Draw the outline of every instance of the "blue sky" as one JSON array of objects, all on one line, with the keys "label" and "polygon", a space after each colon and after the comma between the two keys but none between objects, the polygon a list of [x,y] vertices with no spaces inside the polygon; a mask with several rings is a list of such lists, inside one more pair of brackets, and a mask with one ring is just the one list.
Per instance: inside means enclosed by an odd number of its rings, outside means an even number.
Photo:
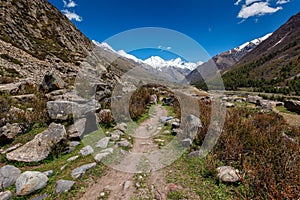
[{"label": "blue sky", "polygon": [[[119,33],[132,29],[144,27],[161,27],[177,31],[190,37],[196,41],[212,56],[240,45],[250,40],[263,36],[268,33],[273,32],[289,19],[293,15],[300,11],[300,0],[48,0],[72,20],[73,23],[89,38],[102,42]],[[124,49],[125,51],[129,51],[127,46],[131,43],[137,42],[133,39],[121,42],[117,44],[109,44],[116,50]],[[163,41],[157,41],[157,43],[153,43],[161,52],[172,51],[172,44],[163,44]],[[156,53],[152,50],[150,51],[135,51],[132,53],[141,59]],[[195,61],[200,57],[192,56],[188,60]],[[190,53],[194,50],[190,48]]]}]

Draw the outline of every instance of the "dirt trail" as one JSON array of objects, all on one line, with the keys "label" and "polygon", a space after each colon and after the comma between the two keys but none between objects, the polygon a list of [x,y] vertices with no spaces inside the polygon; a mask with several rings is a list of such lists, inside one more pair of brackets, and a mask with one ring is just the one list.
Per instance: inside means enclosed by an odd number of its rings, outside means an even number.
[{"label": "dirt trail", "polygon": [[278,114],[282,116],[287,123],[288,124],[292,126],[299,127],[300,127],[300,115],[293,114],[289,114],[281,112],[280,111],[275,108],[277,107],[273,107],[273,111]]},{"label": "dirt trail", "polygon": [[[110,167],[106,172],[106,174],[99,179],[96,184],[89,188],[81,199],[84,200],[95,200],[100,198],[102,192],[106,192],[109,200],[130,200],[133,196],[138,195],[139,192],[136,188],[135,183],[134,174],[115,170]],[[158,145],[153,141],[153,137],[160,132],[160,127],[162,126],[159,120],[162,116],[167,116],[167,111],[161,106],[156,104],[150,114],[150,118],[141,123],[139,127],[135,129],[134,136],[134,140],[133,147],[131,152],[136,153],[141,153],[150,152],[158,149]],[[167,197],[164,193],[165,184],[164,179],[164,174],[163,170],[151,173],[148,179],[147,186],[152,187],[151,193],[153,198],[158,199],[164,199]],[[139,161],[135,162],[126,163],[119,163],[124,166],[124,171],[128,171],[128,169],[136,169]],[[123,187],[127,184],[126,188]]]}]

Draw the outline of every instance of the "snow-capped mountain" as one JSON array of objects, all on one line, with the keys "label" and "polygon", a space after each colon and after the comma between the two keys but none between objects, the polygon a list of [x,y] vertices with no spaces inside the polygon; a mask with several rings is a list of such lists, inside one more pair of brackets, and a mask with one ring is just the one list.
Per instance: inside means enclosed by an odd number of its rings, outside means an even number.
[{"label": "snow-capped mountain", "polygon": [[[228,70],[234,65],[242,59],[242,58],[253,50],[260,44],[267,39],[273,34],[271,33],[268,34],[262,37],[252,40],[241,45],[237,47],[227,51],[219,54],[215,56],[210,60],[206,62],[199,66],[199,67],[208,66],[212,64],[210,63],[214,63],[219,70],[224,72]],[[188,74],[187,79],[191,83],[196,83],[199,78],[198,70],[194,70]]]},{"label": "snow-capped mountain", "polygon": [[165,60],[162,58],[158,56],[153,56],[145,60],[142,60],[130,54],[129,54],[123,50],[116,51],[110,46],[106,43],[100,43],[96,41],[93,40],[94,44],[103,49],[114,53],[124,58],[126,58],[137,63],[142,67],[148,71],[155,74],[160,74],[158,75],[163,76],[168,80],[175,82],[179,82],[185,79],[185,76],[195,69],[204,62],[200,62],[202,61],[196,63],[183,61],[181,58],[178,58],[169,60]]}]

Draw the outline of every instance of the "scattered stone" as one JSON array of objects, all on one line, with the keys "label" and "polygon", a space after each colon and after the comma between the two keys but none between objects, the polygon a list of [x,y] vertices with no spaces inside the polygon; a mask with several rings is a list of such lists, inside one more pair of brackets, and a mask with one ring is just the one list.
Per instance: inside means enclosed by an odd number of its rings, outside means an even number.
[{"label": "scattered stone", "polygon": [[35,94],[27,94],[25,95],[21,95],[13,96],[10,98],[17,100],[17,101],[28,102],[34,102],[32,101],[36,98]]},{"label": "scattered stone", "polygon": [[126,181],[124,184],[123,189],[125,190],[129,189],[130,185],[131,185],[131,181]]},{"label": "scattered stone", "polygon": [[235,104],[230,102],[226,102],[225,105],[227,108],[234,108],[235,106]]},{"label": "scattered stone", "polygon": [[140,188],[141,186],[139,182],[138,182],[135,184],[136,188]]},{"label": "scattered stone", "polygon": [[105,158],[109,155],[110,155],[110,152],[102,152],[104,153],[100,153],[94,156],[94,160],[98,163],[99,163]]},{"label": "scattered stone", "polygon": [[6,125],[0,128],[0,144],[6,144],[10,142],[12,142],[15,137],[23,132],[22,129],[19,124],[15,123],[13,124],[7,123]]},{"label": "scattered stone", "polygon": [[114,127],[114,130],[118,130],[123,132],[124,134],[127,129],[127,124],[126,123],[122,123],[120,124],[116,124],[118,125]]},{"label": "scattered stone", "polygon": [[256,103],[257,106],[263,110],[270,111],[272,110],[272,103],[270,101],[266,100],[258,100]]},{"label": "scattered stone", "polygon": [[11,165],[7,165],[0,168],[0,190],[3,190],[9,187],[14,184],[19,176],[20,176],[21,172],[19,169]]},{"label": "scattered stone", "polygon": [[48,181],[48,177],[44,174],[40,172],[34,171],[26,171],[20,175],[16,181],[16,193],[18,196],[22,196],[30,194],[35,191],[41,189],[46,186]]},{"label": "scattered stone", "polygon": [[79,158],[79,156],[72,156],[74,157],[70,157],[70,158],[66,160],[69,162],[75,161],[75,160]]},{"label": "scattered stone", "polygon": [[151,95],[151,103],[155,104],[156,105],[157,105],[158,99],[157,95],[156,94],[152,94],[154,95]]},{"label": "scattered stone", "polygon": [[70,142],[69,146],[71,147],[75,147],[81,144],[79,143],[81,142],[75,141],[71,141],[73,142]]},{"label": "scattered stone", "polygon": [[173,129],[172,132],[173,137],[174,136],[178,135],[182,135],[183,134],[183,130],[179,128],[177,129]]},{"label": "scattered stone", "polygon": [[114,131],[109,135],[111,136],[110,140],[115,141],[119,140],[121,135],[123,135],[123,132],[119,131],[120,130],[116,130]]},{"label": "scattered stone", "polygon": [[114,151],[114,149],[112,148],[108,148],[103,150],[99,153],[109,152],[111,155]]},{"label": "scattered stone", "polygon": [[87,146],[86,146],[80,150],[79,154],[82,156],[85,156],[90,155],[94,153],[94,149],[89,145]]},{"label": "scattered stone", "polygon": [[11,191],[6,191],[4,192],[0,192],[0,200],[10,200],[11,199],[13,195]]},{"label": "scattered stone", "polygon": [[86,118],[80,118],[82,119],[77,119],[74,124],[69,127],[68,132],[69,137],[73,139],[82,139],[85,129],[86,122]]},{"label": "scattered stone", "polygon": [[174,129],[181,127],[180,126],[180,124],[176,122],[173,122],[171,125],[173,130]]},{"label": "scattered stone", "polygon": [[232,183],[240,181],[240,176],[239,178],[238,170],[237,170],[230,166],[222,166],[217,168],[218,174],[217,173],[218,178],[224,182],[228,182]]},{"label": "scattered stone", "polygon": [[171,133],[169,130],[166,130],[162,133],[166,135],[167,135]]},{"label": "scattered stone", "polygon": [[102,149],[107,148],[110,138],[111,137],[105,137],[103,138],[96,143],[96,147],[99,148],[104,148]]},{"label": "scattered stone", "polygon": [[91,169],[95,167],[96,167],[96,163],[89,163],[91,164],[87,164],[77,168],[72,171],[71,176],[75,179],[80,178],[84,173],[85,175],[86,171]]},{"label": "scattered stone", "polygon": [[68,164],[66,164],[64,165],[59,169],[62,171],[66,168]]},{"label": "scattered stone", "polygon": [[48,177],[52,176],[54,172],[53,170],[50,170],[42,173],[44,174]]},{"label": "scattered stone", "polygon": [[125,140],[123,140],[119,142],[117,142],[117,145],[120,147],[132,147],[131,143],[128,141],[124,139]]},{"label": "scattered stone", "polygon": [[296,113],[300,114],[300,101],[290,100],[284,102],[284,107],[288,110],[292,112],[296,112]]},{"label": "scattered stone", "polygon": [[64,180],[58,180],[56,183],[55,189],[55,193],[57,194],[64,193],[70,190],[75,183],[74,181]]},{"label": "scattered stone", "polygon": [[181,141],[181,145],[186,148],[192,145],[192,140],[189,138],[187,138]]},{"label": "scattered stone", "polygon": [[32,199],[33,200],[41,200],[45,199],[50,195],[46,194],[44,194],[42,195]]},{"label": "scattered stone", "polygon": [[173,119],[173,117],[171,116],[167,116],[169,117],[161,117],[160,121],[161,119],[161,123],[165,124],[166,122]]},{"label": "scattered stone", "polygon": [[55,145],[66,139],[66,131],[63,125],[59,124],[51,123],[48,128],[48,129],[37,135],[35,137],[33,140],[27,143],[21,147],[11,152],[6,155],[7,159],[10,160],[26,162],[37,162],[43,160],[48,157],[52,150]]},{"label": "scattered stone", "polygon": [[263,98],[259,96],[254,96],[248,95],[247,100],[247,102],[255,104],[257,103],[257,101],[263,100]]},{"label": "scattered stone", "polygon": [[65,83],[62,79],[52,72],[47,71],[41,84],[41,88],[46,91],[50,92],[56,90],[63,89],[65,85]]}]

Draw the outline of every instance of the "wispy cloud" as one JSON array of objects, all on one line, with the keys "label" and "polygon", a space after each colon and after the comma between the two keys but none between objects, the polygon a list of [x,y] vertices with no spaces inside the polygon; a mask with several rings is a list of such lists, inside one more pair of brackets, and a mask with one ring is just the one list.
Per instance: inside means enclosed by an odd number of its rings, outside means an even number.
[{"label": "wispy cloud", "polygon": [[238,18],[246,19],[253,16],[262,16],[266,14],[271,14],[283,9],[281,6],[277,7],[270,7],[269,3],[267,2],[258,2],[250,5],[251,6],[243,5],[243,6],[238,15]]},{"label": "wispy cloud", "polygon": [[237,0],[237,1],[234,5],[238,6],[242,1],[243,0]]},{"label": "wispy cloud", "polygon": [[289,0],[279,0],[275,3],[280,5],[288,3],[291,1]]},{"label": "wispy cloud", "polygon": [[158,49],[165,50],[171,50],[173,48],[169,46],[165,47],[165,46],[160,45],[159,44]]},{"label": "wispy cloud", "polygon": [[261,2],[263,0],[246,0],[245,4],[248,5],[249,5],[255,2]]},{"label": "wispy cloud", "polygon": [[81,22],[83,20],[82,17],[77,14],[73,11],[66,10],[62,10],[62,12],[65,16],[69,18],[69,20],[74,20],[78,22]]},{"label": "wispy cloud", "polygon": [[70,0],[68,2],[65,0],[63,0],[64,6],[66,8],[73,8],[77,6],[78,5],[74,2],[76,1]]}]

